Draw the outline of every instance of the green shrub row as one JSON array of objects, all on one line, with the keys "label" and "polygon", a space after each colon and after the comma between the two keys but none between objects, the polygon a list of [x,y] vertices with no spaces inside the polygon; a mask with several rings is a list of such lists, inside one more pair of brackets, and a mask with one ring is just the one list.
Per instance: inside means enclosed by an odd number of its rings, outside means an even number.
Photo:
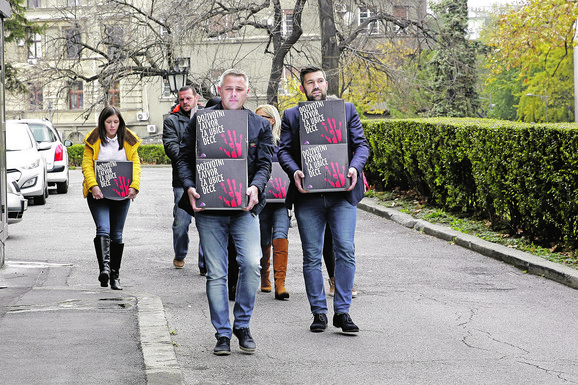
[{"label": "green shrub row", "polygon": [[[140,159],[143,164],[170,164],[170,159],[165,155],[163,144],[147,144],[139,146],[138,151]],[[70,167],[81,167],[84,148],[84,145],[80,144],[76,144],[68,147],[69,163]]]},{"label": "green shrub row", "polygon": [[428,119],[376,121],[364,121],[364,127],[371,149],[370,159],[365,167],[369,182],[380,183],[387,189],[397,187],[415,189],[432,203],[446,209],[481,213],[493,222],[503,221],[515,232],[522,232],[533,240],[545,243],[560,242],[573,248],[578,247],[578,126],[574,124],[535,125],[483,119],[463,119],[438,118]]}]

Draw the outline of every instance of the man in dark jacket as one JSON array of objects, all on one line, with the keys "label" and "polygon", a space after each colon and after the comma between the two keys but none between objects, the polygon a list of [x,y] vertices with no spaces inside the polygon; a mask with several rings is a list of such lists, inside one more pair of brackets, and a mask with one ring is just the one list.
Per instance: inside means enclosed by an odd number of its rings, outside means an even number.
[{"label": "man in dark jacket", "polygon": [[[170,115],[164,120],[163,127],[163,143],[166,155],[170,158],[172,167],[172,183],[174,195],[173,220],[172,228],[173,234],[173,244],[174,254],[173,265],[177,268],[183,268],[185,263],[185,258],[188,252],[189,238],[188,232],[192,217],[184,210],[178,207],[178,203],[184,193],[183,186],[179,178],[176,164],[182,135],[191,118],[199,107],[198,102],[199,96],[192,86],[185,86],[179,89],[178,96],[179,104],[175,107]],[[200,269],[205,266],[199,266]]]},{"label": "man in dark jacket", "polygon": [[[248,353],[254,353],[256,345],[250,333],[249,324],[253,309],[257,290],[260,283],[260,261],[261,257],[260,234],[258,215],[265,204],[265,189],[270,175],[273,149],[272,135],[269,121],[248,110],[248,150],[247,161],[249,186],[246,190],[248,201],[246,210],[205,210],[196,206],[196,200],[201,198],[196,189],[196,135],[197,113],[191,120],[183,136],[177,163],[180,178],[187,193],[193,210],[207,269],[207,293],[212,323],[216,330],[217,343],[214,349],[216,355],[230,355],[230,339],[233,332],[239,340],[240,349]],[[219,89],[221,103],[211,108],[217,110],[242,110],[249,92],[247,75],[243,71],[231,69],[221,75]],[[230,237],[236,249],[239,274],[234,309],[234,321],[232,329],[229,317],[229,309],[227,285],[227,248]]]},{"label": "man in dark jacket", "polygon": [[[310,193],[302,183],[304,176],[301,163],[301,153],[299,137],[300,117],[298,106],[286,110],[282,119],[280,143],[278,154],[279,162],[291,180],[285,203],[289,207],[294,203],[303,252],[303,271],[307,294],[314,319],[310,327],[311,332],[323,332],[328,324],[326,298],[324,290],[321,264],[325,230],[327,226],[333,237],[333,246],[335,257],[335,268],[334,272],[335,284],[333,326],[341,328],[345,334],[357,333],[359,329],[353,322],[349,314],[355,270],[354,236],[356,223],[356,207],[364,194],[362,171],[369,154],[369,147],[358,115],[352,103],[345,103],[346,119],[348,134],[348,151],[349,167],[347,176],[351,181],[351,185],[346,191],[322,193]],[[325,73],[321,68],[310,66],[302,69],[300,75],[301,91],[305,93],[308,101],[327,100],[327,83]]]}]

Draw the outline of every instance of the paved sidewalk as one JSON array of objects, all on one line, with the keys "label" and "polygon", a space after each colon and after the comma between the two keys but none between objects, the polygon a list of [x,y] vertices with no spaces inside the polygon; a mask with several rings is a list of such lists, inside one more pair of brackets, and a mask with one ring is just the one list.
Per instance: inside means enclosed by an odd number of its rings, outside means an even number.
[{"label": "paved sidewalk", "polygon": [[182,379],[168,330],[163,307],[159,297],[132,293],[128,291],[114,291],[94,285],[84,287],[70,287],[64,282],[71,271],[72,265],[10,261],[0,271],[0,381],[3,385],[64,384],[181,384]]}]

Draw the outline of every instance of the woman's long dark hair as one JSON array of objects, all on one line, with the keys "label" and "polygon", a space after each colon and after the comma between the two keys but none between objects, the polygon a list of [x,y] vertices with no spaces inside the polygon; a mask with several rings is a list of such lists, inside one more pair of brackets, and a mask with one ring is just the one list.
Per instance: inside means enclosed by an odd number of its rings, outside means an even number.
[{"label": "woman's long dark hair", "polygon": [[107,135],[105,126],[105,122],[108,117],[115,115],[119,118],[119,124],[117,132],[117,137],[119,145],[119,150],[122,150],[124,143],[124,139],[126,131],[126,127],[125,122],[120,112],[116,107],[112,106],[106,106],[101,112],[98,121],[98,131],[102,146],[105,146],[107,143],[106,139]]}]

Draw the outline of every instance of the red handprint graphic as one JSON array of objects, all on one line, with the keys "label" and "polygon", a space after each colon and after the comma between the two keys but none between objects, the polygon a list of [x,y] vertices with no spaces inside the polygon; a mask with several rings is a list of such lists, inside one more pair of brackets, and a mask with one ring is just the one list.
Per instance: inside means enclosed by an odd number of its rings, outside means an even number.
[{"label": "red handprint graphic", "polygon": [[115,185],[116,183],[116,188],[113,187],[113,191],[119,196],[121,197],[125,197],[129,195],[129,191],[130,181],[129,179],[124,177],[125,176],[121,176],[115,179],[114,178]]},{"label": "red handprint graphic", "polygon": [[287,193],[286,189],[287,187],[287,180],[284,180],[281,178],[276,177],[269,181],[269,183],[272,187],[268,191],[277,199],[283,199],[286,197]]},{"label": "red handprint graphic", "polygon": [[321,122],[327,134],[327,135],[321,133],[321,137],[327,139],[329,143],[340,143],[342,139],[342,123],[340,120],[338,123],[338,128],[334,118],[327,118],[327,126],[325,122]]},{"label": "red handprint graphic", "polygon": [[225,186],[225,183],[220,183],[223,190],[225,196],[218,196],[228,207],[240,207],[242,202],[243,192],[243,187],[241,182],[237,187],[235,179],[227,179],[227,186]]},{"label": "red handprint graphic", "polygon": [[324,166],[329,176],[331,176],[332,180],[325,178],[325,182],[326,181],[331,184],[331,186],[336,188],[340,188],[345,186],[345,166],[342,166],[340,171],[339,163],[335,162],[330,163],[332,170],[330,170],[328,166]]},{"label": "red handprint graphic", "polygon": [[237,142],[237,135],[236,131],[232,130],[227,130],[228,139],[225,134],[221,134],[222,137],[225,143],[228,148],[219,147],[219,149],[223,151],[229,158],[238,158],[242,156],[242,142],[243,134],[240,135]]}]

